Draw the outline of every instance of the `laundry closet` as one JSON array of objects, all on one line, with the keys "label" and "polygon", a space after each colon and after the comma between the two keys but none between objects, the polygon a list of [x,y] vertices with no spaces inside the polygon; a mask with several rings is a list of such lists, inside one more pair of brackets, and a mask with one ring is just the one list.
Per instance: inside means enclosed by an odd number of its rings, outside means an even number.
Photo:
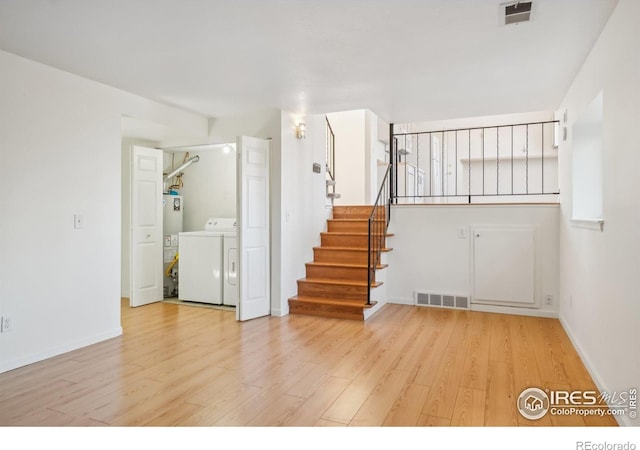
[{"label": "laundry closet", "polygon": [[163,298],[178,301],[234,307],[238,304],[238,268],[236,144],[225,144],[163,149]]}]

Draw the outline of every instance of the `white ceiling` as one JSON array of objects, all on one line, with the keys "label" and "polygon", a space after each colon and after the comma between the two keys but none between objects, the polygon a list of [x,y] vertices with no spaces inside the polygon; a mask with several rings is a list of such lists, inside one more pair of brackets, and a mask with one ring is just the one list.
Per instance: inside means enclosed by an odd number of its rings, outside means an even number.
[{"label": "white ceiling", "polygon": [[531,23],[508,27],[499,25],[499,0],[46,0],[0,0],[0,48],[5,50],[140,95],[215,118],[263,108],[278,108],[301,114],[368,108],[390,122],[403,122],[556,109],[618,0],[535,0]]}]

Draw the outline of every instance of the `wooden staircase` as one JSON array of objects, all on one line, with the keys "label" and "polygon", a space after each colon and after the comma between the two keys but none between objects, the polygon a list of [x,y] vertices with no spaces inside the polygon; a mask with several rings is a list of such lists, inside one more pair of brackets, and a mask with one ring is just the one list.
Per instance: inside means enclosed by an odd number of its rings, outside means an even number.
[{"label": "wooden staircase", "polygon": [[[290,313],[359,320],[364,320],[364,311],[374,306],[375,302],[367,305],[368,219],[371,213],[371,206],[333,206],[333,218],[328,220],[327,232],[321,233],[321,247],[314,247],[314,261],[306,264],[306,278],[298,280],[298,295],[289,299]],[[373,279],[371,286],[376,288],[382,284]],[[379,264],[377,269],[384,269],[387,264]],[[384,248],[384,253],[392,249]]]}]

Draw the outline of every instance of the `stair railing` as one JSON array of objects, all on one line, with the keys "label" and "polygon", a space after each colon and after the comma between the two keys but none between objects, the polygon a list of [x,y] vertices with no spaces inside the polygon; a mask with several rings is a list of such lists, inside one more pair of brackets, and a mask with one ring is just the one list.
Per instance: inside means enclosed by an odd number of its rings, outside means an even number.
[{"label": "stair railing", "polygon": [[390,221],[391,208],[390,193],[390,173],[391,165],[388,165],[381,183],[376,200],[372,208],[372,211],[368,219],[368,280],[367,305],[371,305],[371,293],[372,283],[375,277],[375,272],[380,263],[381,253],[384,248],[387,229]]}]

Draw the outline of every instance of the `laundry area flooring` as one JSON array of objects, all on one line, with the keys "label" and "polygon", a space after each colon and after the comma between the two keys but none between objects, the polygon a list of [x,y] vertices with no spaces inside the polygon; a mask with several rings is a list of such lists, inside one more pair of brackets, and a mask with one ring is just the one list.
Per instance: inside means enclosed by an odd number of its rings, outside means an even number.
[{"label": "laundry area flooring", "polygon": [[236,308],[232,306],[222,305],[217,305],[198,302],[193,302],[181,300],[175,297],[173,298],[166,298],[162,301],[165,303],[186,306],[198,307],[200,308],[215,309],[225,311],[230,311],[235,312]]},{"label": "laundry area flooring", "polygon": [[124,299],[122,305],[123,336],[0,374],[0,425],[63,426],[434,426],[465,425],[616,426],[612,417],[546,416],[536,422],[525,419],[516,410],[516,401],[522,389],[533,386],[544,389],[595,390],[593,382],[557,319],[551,319],[387,304],[367,322],[302,316],[266,317],[238,323],[229,311],[160,302],[132,309]]}]

